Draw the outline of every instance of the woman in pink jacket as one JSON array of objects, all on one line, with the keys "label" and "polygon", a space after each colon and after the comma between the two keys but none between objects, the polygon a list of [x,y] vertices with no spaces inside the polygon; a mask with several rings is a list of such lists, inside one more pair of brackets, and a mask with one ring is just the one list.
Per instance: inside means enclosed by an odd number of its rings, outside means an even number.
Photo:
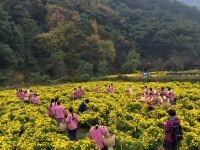
[{"label": "woman in pink jacket", "polygon": [[168,91],[167,96],[169,100],[169,102],[172,104],[170,105],[174,105],[174,93],[171,88],[168,88]]},{"label": "woman in pink jacket", "polygon": [[38,106],[39,102],[39,100],[37,96],[39,95],[35,94],[34,94],[31,100],[33,105],[36,106]]},{"label": "woman in pink jacket", "polygon": [[65,110],[63,106],[60,105],[62,104],[58,101],[56,106],[55,107],[55,116],[57,123],[57,127],[59,127],[61,122],[64,122],[64,117],[65,119],[66,114]]},{"label": "woman in pink jacket", "polygon": [[89,131],[89,138],[94,141],[97,146],[102,150],[107,150],[107,148],[104,144],[102,140],[102,136],[104,136],[108,134],[107,128],[100,126],[98,126],[98,119],[94,119],[92,123],[93,127],[91,127],[91,129]]},{"label": "woman in pink jacket", "polygon": [[69,109],[69,113],[66,119],[67,127],[68,131],[68,135],[70,139],[70,140],[75,141],[76,139],[76,133],[78,126],[78,119],[76,114],[74,113],[73,112],[73,108],[69,108],[68,111]]}]

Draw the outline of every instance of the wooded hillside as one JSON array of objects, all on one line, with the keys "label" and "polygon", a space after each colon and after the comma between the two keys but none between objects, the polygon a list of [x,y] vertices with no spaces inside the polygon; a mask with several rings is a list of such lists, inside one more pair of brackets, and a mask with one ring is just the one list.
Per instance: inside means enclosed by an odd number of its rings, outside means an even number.
[{"label": "wooded hillside", "polygon": [[127,73],[134,72],[136,69],[141,70],[145,69],[158,70],[175,70],[200,69],[200,12],[196,9],[189,7],[179,2],[175,2],[170,0],[95,0],[30,0],[0,0],[0,82],[5,82],[9,81],[14,82],[18,81],[35,82],[39,82],[51,79],[82,78],[87,78],[91,76],[99,76],[114,73]]}]

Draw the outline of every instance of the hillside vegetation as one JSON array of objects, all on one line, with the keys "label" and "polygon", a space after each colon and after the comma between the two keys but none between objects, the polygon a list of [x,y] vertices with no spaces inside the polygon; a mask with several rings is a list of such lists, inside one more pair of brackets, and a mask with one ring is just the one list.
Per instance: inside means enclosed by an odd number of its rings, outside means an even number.
[{"label": "hillside vegetation", "polygon": [[92,76],[100,76],[112,73],[128,73],[133,72],[137,69],[141,70],[145,69],[162,70],[174,70],[199,69],[200,65],[199,55],[200,57],[200,12],[196,9],[187,6],[179,2],[168,0],[92,0],[94,1],[86,0],[17,0],[0,0],[0,7],[0,83],[17,82],[40,82],[51,79],[68,78],[88,78]]}]

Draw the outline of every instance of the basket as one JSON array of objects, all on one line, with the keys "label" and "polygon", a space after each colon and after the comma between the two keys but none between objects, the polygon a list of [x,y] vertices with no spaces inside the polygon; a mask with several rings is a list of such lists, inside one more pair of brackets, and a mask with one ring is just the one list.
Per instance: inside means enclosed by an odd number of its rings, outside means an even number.
[{"label": "basket", "polygon": [[67,126],[66,123],[67,122],[61,122],[59,126],[59,131],[62,132],[66,131]]},{"label": "basket", "polygon": [[102,140],[105,146],[109,147],[113,147],[115,144],[115,136],[113,135],[108,134],[108,135],[102,137]]}]

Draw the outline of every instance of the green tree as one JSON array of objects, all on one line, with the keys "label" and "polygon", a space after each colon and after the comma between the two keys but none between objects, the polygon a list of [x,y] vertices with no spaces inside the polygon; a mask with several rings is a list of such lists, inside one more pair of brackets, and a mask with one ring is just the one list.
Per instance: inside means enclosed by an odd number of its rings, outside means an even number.
[{"label": "green tree", "polygon": [[93,65],[88,62],[82,60],[82,62],[81,60],[79,66],[77,70],[77,74],[81,75],[86,74],[90,75],[91,77],[93,74]]},{"label": "green tree", "polygon": [[97,44],[98,44],[98,48],[99,60],[107,60],[111,62],[113,62],[116,56],[114,45],[112,41],[106,40],[99,40]]},{"label": "green tree", "polygon": [[108,71],[109,71],[108,68],[108,64],[106,60],[102,60],[104,61],[100,61],[98,67],[98,74],[101,76],[103,76],[107,75]]},{"label": "green tree", "polygon": [[7,69],[12,67],[10,66],[15,66],[16,62],[16,61],[13,50],[7,45],[5,44],[0,43],[0,69]]},{"label": "green tree", "polygon": [[136,71],[136,67],[139,65],[140,61],[140,55],[136,52],[133,50],[134,51],[130,51],[127,56],[126,60],[122,66],[122,71],[126,73],[131,73]]}]

